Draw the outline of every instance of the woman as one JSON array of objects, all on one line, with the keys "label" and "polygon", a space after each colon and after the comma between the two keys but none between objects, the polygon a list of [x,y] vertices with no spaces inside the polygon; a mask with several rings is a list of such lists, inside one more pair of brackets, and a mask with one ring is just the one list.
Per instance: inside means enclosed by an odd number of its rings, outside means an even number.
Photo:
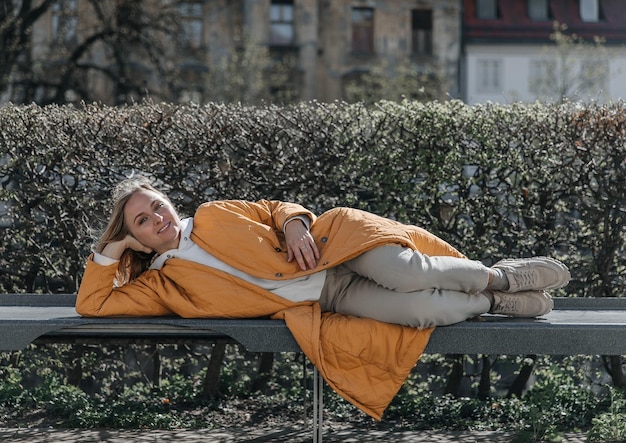
[{"label": "woman", "polygon": [[[331,311],[416,327],[442,326],[458,322],[487,312],[522,317],[533,317],[545,314],[552,309],[551,297],[544,291],[565,286],[569,280],[568,268],[556,260],[544,257],[502,261],[489,268],[475,261],[467,260],[442,241],[420,232],[431,242],[439,243],[450,254],[433,256],[404,247],[402,238],[396,243],[389,243],[389,234],[399,228],[416,229],[357,210],[340,208],[323,219],[351,218],[351,224],[363,225],[359,232],[337,233],[340,251],[329,257],[323,251],[334,246],[327,225],[316,232],[317,217],[303,207],[290,203],[262,201],[255,203],[236,201],[208,203],[199,207],[197,217],[181,220],[167,197],[141,178],[123,181],[116,190],[113,215],[88,265],[80,291],[78,309],[84,315],[161,315],[173,313],[191,317],[214,316],[194,299],[193,306],[178,305],[162,299],[165,280],[148,285],[140,275],[147,270],[164,270],[170,258],[179,258],[194,266],[205,265],[226,273],[293,303],[319,301],[323,311]],[[110,282],[99,280],[103,287],[87,292],[94,274],[91,262],[106,266],[116,266],[117,288]],[[226,217],[215,227],[205,220],[212,213]],[[124,303],[117,303],[119,293]],[[198,295],[190,293],[188,301]],[[380,233],[385,228],[391,232]]]},{"label": "woman", "polygon": [[[276,201],[218,201],[202,204],[193,217],[181,220],[167,197],[141,178],[125,180],[115,189],[113,214],[93,255],[89,258],[77,299],[76,311],[85,316],[156,315],[232,318],[269,316],[284,318],[303,350],[333,387],[341,394],[374,417],[380,417],[381,407],[367,405],[333,381],[332,373],[342,373],[346,368],[329,368],[329,350],[340,341],[346,346],[361,346],[352,353],[358,361],[375,361],[376,356],[364,359],[363,349],[376,353],[383,347],[391,347],[379,335],[403,342],[395,354],[409,357],[398,373],[402,380],[426,345],[431,326],[449,325],[485,313],[524,317],[542,316],[552,309],[552,299],[546,291],[566,286],[570,277],[567,267],[558,261],[547,257],[504,260],[489,268],[476,261],[469,260],[444,241],[418,227],[403,224],[362,211],[348,208],[335,208],[317,217],[300,205]],[[352,344],[361,339],[355,328],[360,328],[379,344]],[[383,364],[385,371],[397,368],[400,358]],[[379,322],[405,328],[382,327]],[[366,333],[371,326],[382,333]],[[366,389],[367,380],[356,381]],[[420,344],[413,346],[410,342],[420,339]]]}]

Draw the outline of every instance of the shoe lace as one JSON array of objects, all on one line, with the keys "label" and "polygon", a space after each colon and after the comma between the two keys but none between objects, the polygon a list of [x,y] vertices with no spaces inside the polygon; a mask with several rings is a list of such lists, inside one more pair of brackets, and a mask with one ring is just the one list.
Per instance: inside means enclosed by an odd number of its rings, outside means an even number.
[{"label": "shoe lace", "polygon": [[521,308],[521,301],[519,298],[515,297],[502,296],[498,301],[494,311],[500,313],[514,313],[518,312]]},{"label": "shoe lace", "polygon": [[536,273],[532,270],[524,270],[513,273],[513,278],[517,286],[522,288],[535,286],[537,279]]}]

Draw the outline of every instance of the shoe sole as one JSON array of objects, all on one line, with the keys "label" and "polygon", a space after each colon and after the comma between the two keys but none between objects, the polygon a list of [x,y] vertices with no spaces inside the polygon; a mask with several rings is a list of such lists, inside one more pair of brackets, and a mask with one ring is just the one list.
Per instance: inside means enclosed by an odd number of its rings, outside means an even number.
[{"label": "shoe sole", "polygon": [[546,315],[554,309],[554,301],[550,294],[545,291],[525,291],[514,294],[498,291],[503,297],[525,297],[531,294],[535,295],[535,300],[539,299],[541,306],[540,312],[534,315],[514,313],[512,312],[489,312],[495,315],[500,315],[517,318],[537,318]]}]

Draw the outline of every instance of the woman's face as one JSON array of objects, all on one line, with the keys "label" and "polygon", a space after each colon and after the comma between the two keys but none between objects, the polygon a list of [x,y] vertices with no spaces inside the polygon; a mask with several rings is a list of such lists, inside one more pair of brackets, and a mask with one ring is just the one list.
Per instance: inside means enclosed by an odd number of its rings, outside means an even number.
[{"label": "woman's face", "polygon": [[124,217],[125,223],[130,232],[139,242],[160,254],[171,249],[177,248],[179,244],[181,228],[180,219],[171,204],[159,194],[149,190],[142,190],[133,194],[124,207]]}]

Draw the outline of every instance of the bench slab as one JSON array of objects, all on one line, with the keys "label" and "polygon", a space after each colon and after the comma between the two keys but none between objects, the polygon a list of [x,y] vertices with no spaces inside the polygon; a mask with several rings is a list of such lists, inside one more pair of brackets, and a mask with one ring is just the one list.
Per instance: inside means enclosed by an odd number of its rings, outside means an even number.
[{"label": "bench slab", "polygon": [[[169,342],[226,340],[241,343],[249,352],[299,352],[300,348],[282,320],[260,319],[186,319],[175,317],[86,318],[78,315],[74,309],[75,296],[71,294],[39,295],[24,294],[0,294],[0,351],[21,350],[31,343],[40,341],[57,342],[96,339],[101,343],[105,341],[135,341]],[[535,319],[520,319],[489,315],[483,315],[478,319],[435,329],[426,349],[427,353],[458,354],[505,354],[516,355],[535,354],[574,355],[579,354],[626,355],[626,298],[602,299],[568,299],[555,299],[555,310],[543,317]]]}]

